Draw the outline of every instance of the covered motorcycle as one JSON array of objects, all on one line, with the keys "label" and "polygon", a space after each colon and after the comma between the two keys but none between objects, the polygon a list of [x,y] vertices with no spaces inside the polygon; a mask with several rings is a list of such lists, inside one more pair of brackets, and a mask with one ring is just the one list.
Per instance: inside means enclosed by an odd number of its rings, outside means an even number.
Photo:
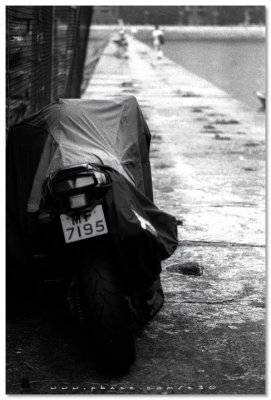
[{"label": "covered motorcycle", "polygon": [[52,271],[67,278],[68,296],[82,321],[94,334],[100,346],[103,365],[110,368],[118,362],[120,367],[126,368],[133,362],[135,355],[132,328],[134,317],[144,322],[152,318],[162,306],[164,297],[160,281],[161,261],[173,253],[177,245],[177,226],[175,218],[160,210],[154,205],[149,154],[151,135],[135,97],[130,96],[111,100],[61,99],[47,106],[36,114],[10,129],[8,137],[7,161],[7,276],[13,276],[14,271],[25,271],[38,260],[45,258]]}]

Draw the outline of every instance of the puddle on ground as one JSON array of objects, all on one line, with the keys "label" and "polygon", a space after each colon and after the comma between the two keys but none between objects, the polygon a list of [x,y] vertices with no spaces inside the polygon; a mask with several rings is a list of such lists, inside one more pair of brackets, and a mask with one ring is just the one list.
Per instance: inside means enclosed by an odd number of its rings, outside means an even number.
[{"label": "puddle on ground", "polygon": [[159,169],[167,169],[172,167],[173,166],[163,162],[161,162],[156,164],[155,163],[154,168]]},{"label": "puddle on ground", "polygon": [[151,136],[151,140],[154,141],[161,141],[162,140],[162,136],[157,134],[152,134]]},{"label": "puddle on ground", "polygon": [[246,147],[256,147],[260,145],[260,143],[254,142],[250,141],[252,142],[247,142],[243,145]]},{"label": "puddle on ground", "polygon": [[214,124],[226,125],[235,124],[239,124],[241,123],[237,120],[233,119],[225,119],[221,118],[223,119],[216,119],[214,122]]},{"label": "puddle on ground", "polygon": [[196,262],[185,262],[187,263],[175,264],[171,265],[167,267],[166,268],[167,271],[172,272],[179,273],[185,275],[195,276],[199,276],[203,275],[203,273],[204,267],[199,264]]},{"label": "puddle on ground", "polygon": [[159,150],[159,148],[157,147],[151,147],[150,152],[151,153],[157,153]]},{"label": "puddle on ground", "polygon": [[199,133],[204,134],[215,134],[213,133],[219,134],[223,134],[223,132],[219,130],[215,129],[216,130],[207,130],[207,129],[202,131]]},{"label": "puddle on ground", "polygon": [[244,152],[242,151],[236,151],[231,150],[227,151],[227,154],[232,155],[244,155]]},{"label": "puddle on ground", "polygon": [[214,136],[214,139],[217,140],[225,141],[229,141],[232,139],[228,136],[222,136],[216,133]]},{"label": "puddle on ground", "polygon": [[249,172],[254,172],[258,170],[255,168],[248,167],[244,167],[243,170]]},{"label": "puddle on ground", "polygon": [[202,121],[206,121],[209,119],[206,117],[198,117],[194,119],[196,120],[194,121],[199,121],[204,122]]},{"label": "puddle on ground", "polygon": [[124,93],[137,93],[138,91],[139,90],[133,87],[129,88],[122,89],[123,94]]},{"label": "puddle on ground", "polygon": [[210,124],[207,124],[202,127],[205,129],[212,130],[216,130],[216,127],[214,125]]},{"label": "puddle on ground", "polygon": [[151,159],[156,159],[160,158],[160,155],[158,153],[154,153],[154,155],[151,151],[150,156]]},{"label": "puddle on ground", "polygon": [[196,113],[202,113],[203,111],[203,109],[201,108],[196,107],[192,109],[191,112]]},{"label": "puddle on ground", "polygon": [[169,193],[174,191],[174,189],[170,186],[164,186],[158,190],[162,191],[161,192],[165,193]]},{"label": "puddle on ground", "polygon": [[121,86],[124,87],[129,87],[129,88],[134,86],[134,82],[132,81],[125,81],[121,83]]},{"label": "puddle on ground", "polygon": [[208,113],[208,116],[211,117],[216,117],[223,118],[224,116],[224,115],[220,113],[212,112],[213,113]]},{"label": "puddle on ground", "polygon": [[180,92],[182,91],[178,92],[177,90],[176,94],[177,96],[184,97],[202,97],[201,95],[193,92],[188,91],[186,92]]}]

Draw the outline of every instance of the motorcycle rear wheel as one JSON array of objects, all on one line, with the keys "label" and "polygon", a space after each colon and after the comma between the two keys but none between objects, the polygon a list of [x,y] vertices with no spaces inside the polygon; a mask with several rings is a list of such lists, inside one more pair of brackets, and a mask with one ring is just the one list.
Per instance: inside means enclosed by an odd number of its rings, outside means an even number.
[{"label": "motorcycle rear wheel", "polygon": [[82,299],[83,311],[86,328],[97,344],[98,358],[104,371],[110,373],[123,373],[134,363],[136,355],[135,346],[135,341],[133,333],[129,328],[129,315],[124,296],[120,289],[109,262],[99,257],[94,258],[87,256],[80,275],[79,284]]}]

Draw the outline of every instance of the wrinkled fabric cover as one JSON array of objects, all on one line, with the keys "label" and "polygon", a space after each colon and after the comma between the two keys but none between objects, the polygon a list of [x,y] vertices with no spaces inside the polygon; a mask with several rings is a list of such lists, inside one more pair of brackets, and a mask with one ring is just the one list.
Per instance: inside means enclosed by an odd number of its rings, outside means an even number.
[{"label": "wrinkled fabric cover", "polygon": [[122,275],[127,277],[127,282],[130,280],[136,288],[145,289],[151,285],[154,280],[161,272],[161,261],[169,257],[175,251],[177,244],[177,225],[174,217],[160,210],[143,194],[132,184],[121,175],[114,171],[107,168],[112,180],[112,188],[108,190],[103,200],[103,206],[108,227],[110,239],[118,256],[119,264],[122,269]]},{"label": "wrinkled fabric cover", "polygon": [[40,203],[42,183],[49,174],[60,168],[80,163],[87,163],[94,153],[102,160],[113,181],[112,187],[107,193],[103,201],[111,239],[115,244],[114,248],[119,252],[119,257],[123,259],[123,273],[134,280],[136,287],[146,288],[153,284],[161,272],[161,261],[173,253],[177,245],[177,226],[175,218],[157,208],[153,203],[151,173],[149,159],[150,133],[135,97],[127,97],[121,100],[59,100],[46,107],[35,115],[10,129],[7,148],[7,252],[16,264],[26,266],[28,253],[33,240],[37,240],[39,230],[36,215]]},{"label": "wrinkled fabric cover", "polygon": [[61,99],[44,108],[34,116],[25,121],[25,124],[41,128],[49,133],[35,177],[33,186],[28,205],[28,212],[36,212],[39,207],[42,183],[49,174],[61,168],[85,162],[90,159],[93,153],[101,159],[103,163],[110,166],[136,185],[136,187],[152,199],[152,187],[148,151],[150,140],[150,133],[135,97],[131,96],[120,99],[114,100]]}]

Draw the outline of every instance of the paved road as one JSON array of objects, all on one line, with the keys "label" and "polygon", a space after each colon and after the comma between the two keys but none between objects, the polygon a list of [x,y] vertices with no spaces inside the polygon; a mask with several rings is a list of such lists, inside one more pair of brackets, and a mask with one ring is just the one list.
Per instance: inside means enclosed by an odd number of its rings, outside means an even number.
[{"label": "paved road", "polygon": [[[10,325],[10,348],[18,349],[22,369],[30,376],[32,393],[122,393],[263,394],[265,390],[265,198],[265,117],[263,112],[249,109],[212,85],[166,59],[157,61],[148,47],[130,37],[128,59],[117,58],[113,42],[108,46],[84,95],[85,98],[99,98],[129,94],[136,95],[152,133],[151,158],[155,202],[162,209],[174,215],[184,223],[179,226],[179,245],[174,255],[163,263],[162,281],[166,297],[166,303],[162,310],[138,337],[138,360],[127,375],[119,379],[105,380],[86,361],[78,360],[71,345],[71,332],[60,327],[58,332],[64,343],[57,339],[54,326],[50,327],[37,313],[27,328],[20,328],[15,320]],[[197,263],[204,269],[201,276],[191,276],[180,273],[180,268],[190,262]],[[18,394],[21,371],[11,370],[10,391]],[[22,338],[31,329],[31,341],[15,339],[12,335],[12,329],[22,329]],[[50,337],[51,353],[47,354]],[[60,347],[63,355],[59,360]]]},{"label": "paved road", "polygon": [[[151,155],[156,204],[183,221],[183,226],[179,227],[179,248],[171,258],[164,263],[163,282],[167,300],[163,311],[146,329],[140,341],[138,362],[130,376],[131,382],[153,386],[173,386],[174,390],[183,385],[180,390],[198,392],[197,386],[201,385],[205,387],[216,386],[216,393],[262,393],[264,389],[264,258],[265,254],[264,215],[264,193],[265,143],[264,114],[247,108],[210,84],[166,59],[158,62],[146,46],[131,39],[129,59],[117,59],[114,55],[114,46],[109,46],[84,97],[97,97],[130,93],[136,96],[146,117],[153,136]],[[193,261],[204,267],[204,274],[198,278],[179,274],[179,265]]]}]

